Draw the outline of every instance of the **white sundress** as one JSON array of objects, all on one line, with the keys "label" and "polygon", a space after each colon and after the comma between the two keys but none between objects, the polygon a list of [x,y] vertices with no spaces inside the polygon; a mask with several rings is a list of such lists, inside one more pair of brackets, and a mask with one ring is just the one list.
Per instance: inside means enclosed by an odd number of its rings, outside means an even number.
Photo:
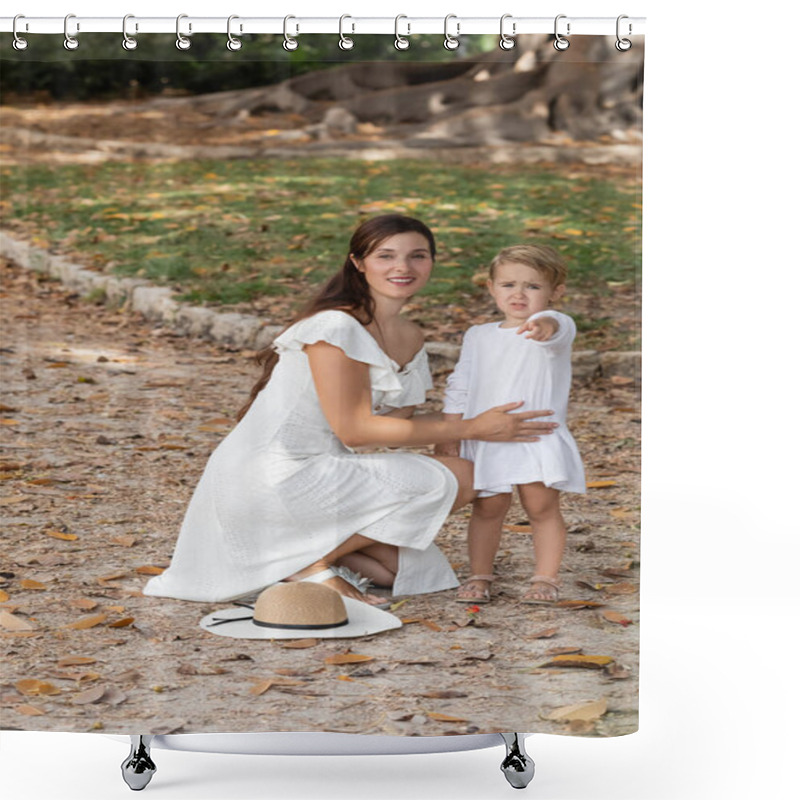
[{"label": "white sundress", "polygon": [[433,541],[456,499],[458,483],[451,471],[433,458],[409,452],[355,453],[334,435],[320,407],[304,346],[323,340],[342,349],[349,358],[368,364],[374,410],[421,404],[432,382],[424,348],[402,369],[386,355],[366,329],[346,311],[328,310],[294,324],[273,342],[281,357],[269,381],[245,415],[211,455],[186,512],[169,569],[146,583],[145,595],[211,602],[231,600],[257,591],[292,574],[324,556],[355,533],[399,547],[399,567],[393,589],[395,594],[413,594],[450,589],[459,584],[448,562]]},{"label": "white sundress", "polygon": [[538,482],[559,490],[581,493],[586,491],[584,469],[575,441],[567,426],[567,410],[571,379],[571,347],[576,331],[575,321],[563,313],[547,310],[530,317],[552,316],[559,322],[559,329],[550,340],[539,342],[516,333],[517,327],[503,328],[496,322],[473,326],[466,331],[458,364],[448,379],[444,407],[445,413],[461,413],[465,419],[472,418],[492,407],[522,400],[525,404],[515,411],[552,409],[555,414],[540,419],[559,422],[559,428],[535,442],[507,442],[463,441],[460,455],[474,463],[474,487],[481,496],[511,492],[514,485]]}]

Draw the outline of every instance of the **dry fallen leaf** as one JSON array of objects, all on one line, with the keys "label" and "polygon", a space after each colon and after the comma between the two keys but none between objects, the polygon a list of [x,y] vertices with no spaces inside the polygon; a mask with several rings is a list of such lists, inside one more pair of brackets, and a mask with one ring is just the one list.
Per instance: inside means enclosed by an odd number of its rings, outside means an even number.
[{"label": "dry fallen leaf", "polygon": [[23,589],[30,590],[46,590],[48,587],[44,584],[35,580],[29,579],[24,579],[19,583]]},{"label": "dry fallen leaf", "polygon": [[19,681],[15,684],[15,688],[22,694],[26,696],[57,695],[62,691],[50,683],[41,681],[34,679],[24,679]]},{"label": "dry fallen leaf", "polygon": [[551,638],[557,634],[559,629],[557,628],[548,628],[530,635],[525,638],[530,639],[540,639]]},{"label": "dry fallen leaf", "polygon": [[71,701],[74,704],[80,705],[91,704],[99,702],[105,693],[107,687],[100,685],[78,693],[72,696]]},{"label": "dry fallen leaf", "polygon": [[585,600],[565,600],[556,602],[555,606],[561,608],[579,609],[590,608],[595,608],[602,607],[604,604],[600,602]]},{"label": "dry fallen leaf", "polygon": [[331,665],[337,665],[357,663],[363,663],[373,661],[375,657],[355,654],[347,653],[330,656],[325,659],[325,663]]},{"label": "dry fallen leaf", "polygon": [[626,582],[621,582],[623,583],[612,584],[605,587],[604,590],[607,594],[612,594],[616,595],[621,594],[634,594],[638,592],[638,587],[632,583]]},{"label": "dry fallen leaf", "polygon": [[136,568],[136,572],[140,574],[149,575],[158,575],[162,574],[165,570],[165,568],[155,566],[151,565],[139,566],[141,567]]},{"label": "dry fallen leaf", "polygon": [[4,590],[0,590],[0,603],[4,603],[8,601],[10,597]]},{"label": "dry fallen leaf", "polygon": [[111,542],[118,544],[125,547],[131,547],[136,544],[137,540],[135,536],[129,535],[125,536],[119,536],[111,538]]},{"label": "dry fallen leaf", "polygon": [[33,631],[37,629],[33,624],[26,620],[12,614],[5,610],[0,609],[0,627],[10,631]]},{"label": "dry fallen leaf", "polygon": [[543,717],[548,720],[569,722],[574,721],[584,721],[591,722],[596,720],[606,713],[608,707],[606,698],[601,698],[600,700],[570,705],[558,708]]},{"label": "dry fallen leaf", "polygon": [[434,691],[423,693],[419,696],[423,697],[437,699],[447,699],[468,697],[468,694],[457,690],[441,690],[437,691]]},{"label": "dry fallen leaf", "polygon": [[541,666],[550,667],[567,667],[597,669],[601,669],[613,663],[614,659],[608,656],[588,655],[557,655]]},{"label": "dry fallen leaf", "polygon": [[35,716],[44,715],[46,712],[36,707],[26,704],[22,704],[14,707],[18,713],[29,716]]},{"label": "dry fallen leaf", "polygon": [[45,533],[50,537],[65,541],[74,541],[78,539],[78,537],[76,534],[68,533],[56,530],[46,530]]},{"label": "dry fallen leaf", "polygon": [[73,623],[64,626],[69,629],[80,630],[85,630],[96,626],[106,621],[108,614],[103,613],[89,617],[86,617]]},{"label": "dry fallen leaf", "polygon": [[608,621],[626,627],[634,622],[623,615],[614,611],[604,611],[601,616]]},{"label": "dry fallen leaf", "polygon": [[426,715],[431,719],[436,721],[451,722],[466,722],[467,720],[463,718],[459,717],[451,716],[434,712],[431,712]]},{"label": "dry fallen leaf", "polygon": [[68,604],[73,607],[83,610],[92,610],[97,607],[98,603],[97,602],[87,598],[76,598],[68,601]]},{"label": "dry fallen leaf", "polygon": [[531,533],[532,529],[530,525],[505,524],[503,528],[508,531],[518,533]]},{"label": "dry fallen leaf", "polygon": [[96,659],[85,657],[67,657],[60,659],[57,663],[58,668],[65,668],[73,666],[81,666],[96,663]]},{"label": "dry fallen leaf", "polygon": [[589,481],[585,484],[587,488],[605,488],[617,485],[617,481],[611,480],[599,480],[597,481]]}]

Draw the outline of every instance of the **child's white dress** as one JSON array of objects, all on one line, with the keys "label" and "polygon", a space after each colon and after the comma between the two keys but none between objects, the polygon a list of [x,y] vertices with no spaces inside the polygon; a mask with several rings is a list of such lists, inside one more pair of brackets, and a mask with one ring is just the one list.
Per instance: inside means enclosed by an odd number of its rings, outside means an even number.
[{"label": "child's white dress", "polygon": [[551,434],[545,435],[535,442],[490,442],[471,440],[462,442],[460,455],[474,463],[474,488],[479,490],[479,496],[511,492],[514,485],[538,482],[559,490],[584,493],[586,489],[583,465],[575,442],[566,425],[568,400],[571,381],[571,347],[576,331],[574,320],[562,313],[549,310],[532,315],[531,319],[550,316],[558,320],[559,330],[549,341],[539,342],[516,333],[517,327],[503,328],[496,322],[470,327],[464,337],[460,358],[453,373],[448,377],[444,408],[444,413],[460,413],[467,420],[493,407],[516,401],[524,401],[524,405],[514,411],[552,409],[555,414],[542,420],[559,422],[559,427]]},{"label": "child's white dress", "polygon": [[229,600],[259,590],[290,575],[321,558],[355,533],[399,547],[399,567],[394,586],[395,594],[412,594],[453,588],[459,584],[447,560],[433,542],[454,501],[459,484],[451,471],[435,459],[419,454],[398,451],[370,454],[353,452],[336,437],[321,410],[304,345],[324,341],[341,348],[349,358],[368,364],[374,409],[421,404],[432,382],[424,348],[402,369],[387,356],[363,326],[348,313],[331,309],[296,323],[274,341],[281,357],[268,383],[243,418],[213,452],[188,507],[171,564],[165,572],[147,582],[144,594],[210,602]]}]

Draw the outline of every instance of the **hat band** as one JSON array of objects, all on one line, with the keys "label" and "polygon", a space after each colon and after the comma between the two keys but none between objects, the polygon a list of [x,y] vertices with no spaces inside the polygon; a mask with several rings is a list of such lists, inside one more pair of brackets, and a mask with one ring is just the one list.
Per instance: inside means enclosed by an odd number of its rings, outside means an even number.
[{"label": "hat band", "polygon": [[335,628],[347,625],[349,621],[346,617],[343,621],[331,623],[302,625],[269,623],[259,621],[255,619],[252,620],[253,624],[260,627],[290,630],[318,630]]}]

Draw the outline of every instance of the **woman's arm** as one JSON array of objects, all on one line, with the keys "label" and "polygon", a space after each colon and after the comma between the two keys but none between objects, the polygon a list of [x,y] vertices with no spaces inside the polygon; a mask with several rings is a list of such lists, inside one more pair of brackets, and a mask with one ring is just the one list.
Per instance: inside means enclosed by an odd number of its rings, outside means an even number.
[{"label": "woman's arm", "polygon": [[522,405],[522,401],[497,407],[469,420],[450,420],[432,415],[409,419],[383,416],[372,414],[371,393],[368,364],[350,359],[339,347],[321,341],[305,347],[321,408],[332,430],[343,443],[349,446],[419,446],[466,439],[481,439],[489,441],[535,441],[539,435],[550,433],[557,423],[531,421],[536,417],[549,415],[553,411],[541,411],[509,413]]}]

